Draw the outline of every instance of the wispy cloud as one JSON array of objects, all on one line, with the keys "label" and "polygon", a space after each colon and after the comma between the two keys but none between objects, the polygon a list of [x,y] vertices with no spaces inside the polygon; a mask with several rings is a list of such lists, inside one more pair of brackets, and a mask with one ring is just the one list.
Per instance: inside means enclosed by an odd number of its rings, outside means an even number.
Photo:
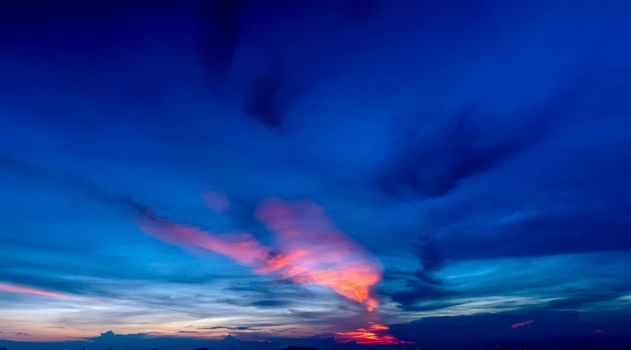
[{"label": "wispy cloud", "polygon": [[72,295],[60,292],[20,285],[4,282],[0,282],[0,292],[5,292],[9,293],[22,294],[55,298],[71,298]]},{"label": "wispy cloud", "polygon": [[239,233],[217,234],[193,226],[174,223],[147,210],[137,221],[143,232],[160,240],[188,248],[196,248],[210,251],[227,256],[261,274],[274,274],[297,283],[315,284],[326,287],[347,298],[363,304],[368,311],[373,311],[378,305],[377,299],[371,294],[371,288],[381,279],[381,271],[375,259],[335,227],[322,208],[310,201],[290,202],[277,199],[261,202],[256,215],[274,235],[275,241],[272,247],[262,245],[249,233]]},{"label": "wispy cloud", "polygon": [[519,322],[511,324],[511,328],[515,329],[518,328],[524,327],[529,325],[533,323],[535,321],[533,320],[526,320],[528,321]]}]

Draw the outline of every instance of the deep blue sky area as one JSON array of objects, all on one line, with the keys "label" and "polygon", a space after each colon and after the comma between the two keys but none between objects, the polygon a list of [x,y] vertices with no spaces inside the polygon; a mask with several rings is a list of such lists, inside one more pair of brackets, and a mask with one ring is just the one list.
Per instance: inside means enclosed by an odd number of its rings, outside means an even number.
[{"label": "deep blue sky area", "polygon": [[582,348],[631,346],[631,1],[418,1],[396,0],[280,1],[268,0],[150,1],[32,1],[0,0],[0,347],[29,350],[87,346],[132,349],[162,348],[276,349],[293,344],[313,345],[323,349],[361,349],[372,344],[403,348],[450,346],[464,349],[501,344]]}]

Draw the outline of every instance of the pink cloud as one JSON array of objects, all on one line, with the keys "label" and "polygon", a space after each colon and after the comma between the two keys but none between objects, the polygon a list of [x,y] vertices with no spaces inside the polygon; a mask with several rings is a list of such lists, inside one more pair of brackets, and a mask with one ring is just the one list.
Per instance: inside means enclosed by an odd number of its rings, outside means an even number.
[{"label": "pink cloud", "polygon": [[167,243],[190,248],[198,248],[221,254],[230,257],[240,263],[249,266],[258,266],[266,263],[272,253],[267,248],[263,247],[248,233],[238,233],[218,234],[209,232],[193,226],[174,223],[166,219],[157,216],[147,209],[144,216],[136,222],[142,230],[148,235]]},{"label": "pink cloud", "polygon": [[347,298],[364,304],[368,311],[372,311],[379,305],[369,290],[382,278],[379,266],[363,248],[352,241],[334,225],[323,209],[314,203],[309,201],[289,202],[277,199],[271,199],[260,204],[256,212],[256,217],[265,224],[269,231],[275,234],[277,246],[284,254],[272,260],[269,265],[284,277],[299,283],[312,283],[324,286]]},{"label": "pink cloud", "polygon": [[40,296],[56,298],[67,298],[71,297],[71,295],[64,293],[52,291],[36,288],[8,283],[4,282],[0,282],[0,292],[4,292],[18,294],[24,294]]},{"label": "pink cloud", "polygon": [[256,217],[264,223],[275,239],[273,248],[263,246],[249,233],[238,233],[217,234],[193,226],[174,223],[147,211],[138,221],[139,226],[146,234],[168,243],[189,248],[203,249],[227,256],[261,274],[275,274],[297,283],[315,284],[329,288],[340,295],[364,305],[368,311],[373,311],[378,305],[376,298],[371,295],[371,288],[381,279],[381,273],[378,263],[361,247],[352,241],[334,225],[323,209],[314,203],[306,201],[294,202],[273,199],[262,202],[256,210]]},{"label": "pink cloud", "polygon": [[512,324],[511,327],[514,329],[526,326],[531,324],[534,323],[534,320],[528,320],[526,321]]}]

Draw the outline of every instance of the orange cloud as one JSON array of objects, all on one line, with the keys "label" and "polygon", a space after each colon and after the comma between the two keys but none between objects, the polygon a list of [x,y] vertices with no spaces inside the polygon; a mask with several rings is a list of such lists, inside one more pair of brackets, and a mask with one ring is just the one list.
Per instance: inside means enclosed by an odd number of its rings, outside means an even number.
[{"label": "orange cloud", "polygon": [[310,201],[290,202],[277,199],[264,201],[257,209],[256,215],[276,237],[278,247],[283,254],[268,264],[282,276],[298,283],[311,283],[328,287],[340,295],[363,304],[368,311],[372,311],[379,305],[369,290],[382,278],[379,266],[362,247],[348,239],[345,234],[338,230],[321,207]]},{"label": "orange cloud", "polygon": [[66,298],[71,297],[71,295],[59,292],[57,292],[36,288],[18,285],[4,282],[0,282],[0,292],[4,292],[18,294],[24,294],[40,296],[58,298]]},{"label": "orange cloud", "polygon": [[257,218],[263,222],[276,239],[274,249],[261,245],[250,233],[238,233],[218,234],[209,232],[193,226],[177,224],[146,211],[144,216],[138,220],[138,224],[146,234],[171,244],[192,248],[200,248],[230,257],[242,264],[253,268],[255,272],[263,274],[273,273],[297,283],[304,283],[320,285],[331,289],[340,295],[363,304],[368,311],[373,311],[379,303],[371,294],[371,288],[380,280],[381,272],[378,265],[364,249],[350,240],[335,227],[322,208],[311,202],[289,202],[275,199],[262,202],[256,212]]},{"label": "orange cloud", "polygon": [[411,344],[412,342],[401,340],[393,336],[386,333],[389,329],[388,326],[374,322],[369,322],[369,326],[366,328],[358,328],[353,331],[335,333],[336,342],[337,341],[342,343],[353,342],[364,345],[382,345],[405,344]]}]

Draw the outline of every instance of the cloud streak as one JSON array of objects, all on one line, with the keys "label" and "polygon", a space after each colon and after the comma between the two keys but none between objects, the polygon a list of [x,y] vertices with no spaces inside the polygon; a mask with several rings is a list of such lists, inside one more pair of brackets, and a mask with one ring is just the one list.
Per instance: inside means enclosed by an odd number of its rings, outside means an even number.
[{"label": "cloud streak", "polygon": [[37,288],[19,285],[4,282],[0,282],[0,292],[4,292],[18,294],[25,294],[30,295],[47,297],[54,298],[69,298],[73,296],[65,293],[53,291]]},{"label": "cloud streak", "polygon": [[374,311],[379,301],[371,294],[371,289],[381,278],[381,271],[377,262],[361,247],[353,242],[335,227],[322,208],[309,201],[290,202],[278,199],[271,199],[261,203],[256,211],[256,216],[274,236],[273,246],[267,246],[260,243],[249,232],[236,232],[220,234],[204,230],[194,226],[175,223],[158,216],[148,209],[136,222],[144,233],[162,241],[189,249],[200,249],[217,253],[231,258],[239,263],[252,268],[257,274],[274,274],[295,283],[319,285],[325,287],[346,298],[362,304],[369,311]]},{"label": "cloud streak", "polygon": [[514,329],[524,327],[529,325],[533,323],[535,321],[533,320],[528,320],[526,321],[514,323],[510,327]]}]

